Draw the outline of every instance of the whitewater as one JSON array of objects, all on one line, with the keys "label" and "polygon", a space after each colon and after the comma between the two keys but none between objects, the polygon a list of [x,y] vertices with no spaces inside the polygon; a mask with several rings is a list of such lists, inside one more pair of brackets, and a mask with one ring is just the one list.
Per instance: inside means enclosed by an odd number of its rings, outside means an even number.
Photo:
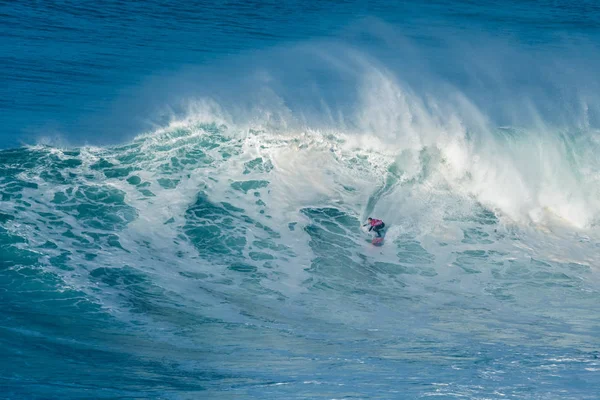
[{"label": "whitewater", "polygon": [[[34,143],[0,150],[0,398],[150,398],[173,399],[222,398],[343,398],[596,399],[600,390],[600,227],[600,173],[597,88],[593,73],[596,60],[587,65],[580,52],[564,52],[568,57],[534,51],[486,37],[477,43],[454,43],[426,53],[382,21],[368,20],[370,39],[309,40],[230,58],[216,67],[193,67],[142,84],[136,112],[150,114],[145,132],[131,132],[116,143],[86,143],[67,135],[39,134]],[[369,216],[386,221],[386,244],[376,248],[363,225]],[[119,103],[115,115],[125,119],[132,110]]]}]

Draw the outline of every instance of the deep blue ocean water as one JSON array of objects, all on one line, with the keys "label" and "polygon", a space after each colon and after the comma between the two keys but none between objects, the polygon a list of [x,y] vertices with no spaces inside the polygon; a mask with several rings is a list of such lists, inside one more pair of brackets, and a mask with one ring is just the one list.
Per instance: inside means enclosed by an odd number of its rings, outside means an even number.
[{"label": "deep blue ocean water", "polygon": [[[0,3],[0,399],[128,398],[193,399],[339,399],[343,398],[596,399],[600,391],[600,89],[600,6],[594,1],[423,2],[343,1],[298,2],[6,1]],[[387,228],[383,247],[371,246],[371,234],[361,226],[370,215],[385,220]]]}]

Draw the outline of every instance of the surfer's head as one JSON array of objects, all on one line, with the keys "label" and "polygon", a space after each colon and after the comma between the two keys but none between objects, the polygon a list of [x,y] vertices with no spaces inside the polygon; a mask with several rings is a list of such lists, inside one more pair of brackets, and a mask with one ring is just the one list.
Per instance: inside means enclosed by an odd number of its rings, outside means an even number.
[{"label": "surfer's head", "polygon": [[372,218],[370,217],[369,216],[368,221],[372,221]]}]

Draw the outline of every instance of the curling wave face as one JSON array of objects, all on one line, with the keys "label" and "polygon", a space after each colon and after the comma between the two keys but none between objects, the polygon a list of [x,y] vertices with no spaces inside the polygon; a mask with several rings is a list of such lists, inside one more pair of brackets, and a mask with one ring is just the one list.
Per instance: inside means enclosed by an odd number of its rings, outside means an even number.
[{"label": "curling wave face", "polygon": [[[559,397],[564,389],[578,399],[596,391],[599,283],[598,194],[597,142],[591,130],[573,134],[489,127],[479,110],[463,98],[459,109],[436,107],[384,73],[377,71],[367,77],[354,120],[343,129],[315,129],[289,123],[290,109],[241,123],[210,100],[196,103],[188,117],[120,146],[69,148],[39,146],[1,151],[0,186],[1,299],[7,310],[2,317],[3,380],[10,394],[19,395],[26,386],[40,396],[52,396],[52,385],[43,382],[60,382],[68,396],[79,396],[92,387],[109,387],[99,396],[152,395],[180,397],[229,393],[241,397],[363,396],[367,397],[404,395]],[[360,226],[371,215],[384,219],[388,228],[384,247],[372,247]],[[70,373],[54,372],[57,366],[68,364]],[[460,117],[463,110],[470,110],[470,121]]]}]

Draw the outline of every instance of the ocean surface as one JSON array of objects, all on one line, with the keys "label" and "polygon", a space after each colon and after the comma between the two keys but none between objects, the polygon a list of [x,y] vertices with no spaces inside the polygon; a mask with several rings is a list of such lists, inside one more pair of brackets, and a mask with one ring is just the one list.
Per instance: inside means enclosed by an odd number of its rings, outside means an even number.
[{"label": "ocean surface", "polygon": [[[0,399],[598,399],[600,390],[600,4],[594,1],[190,1],[16,1],[0,1]],[[383,219],[387,226],[384,246],[375,247],[363,225],[369,216]]]}]

